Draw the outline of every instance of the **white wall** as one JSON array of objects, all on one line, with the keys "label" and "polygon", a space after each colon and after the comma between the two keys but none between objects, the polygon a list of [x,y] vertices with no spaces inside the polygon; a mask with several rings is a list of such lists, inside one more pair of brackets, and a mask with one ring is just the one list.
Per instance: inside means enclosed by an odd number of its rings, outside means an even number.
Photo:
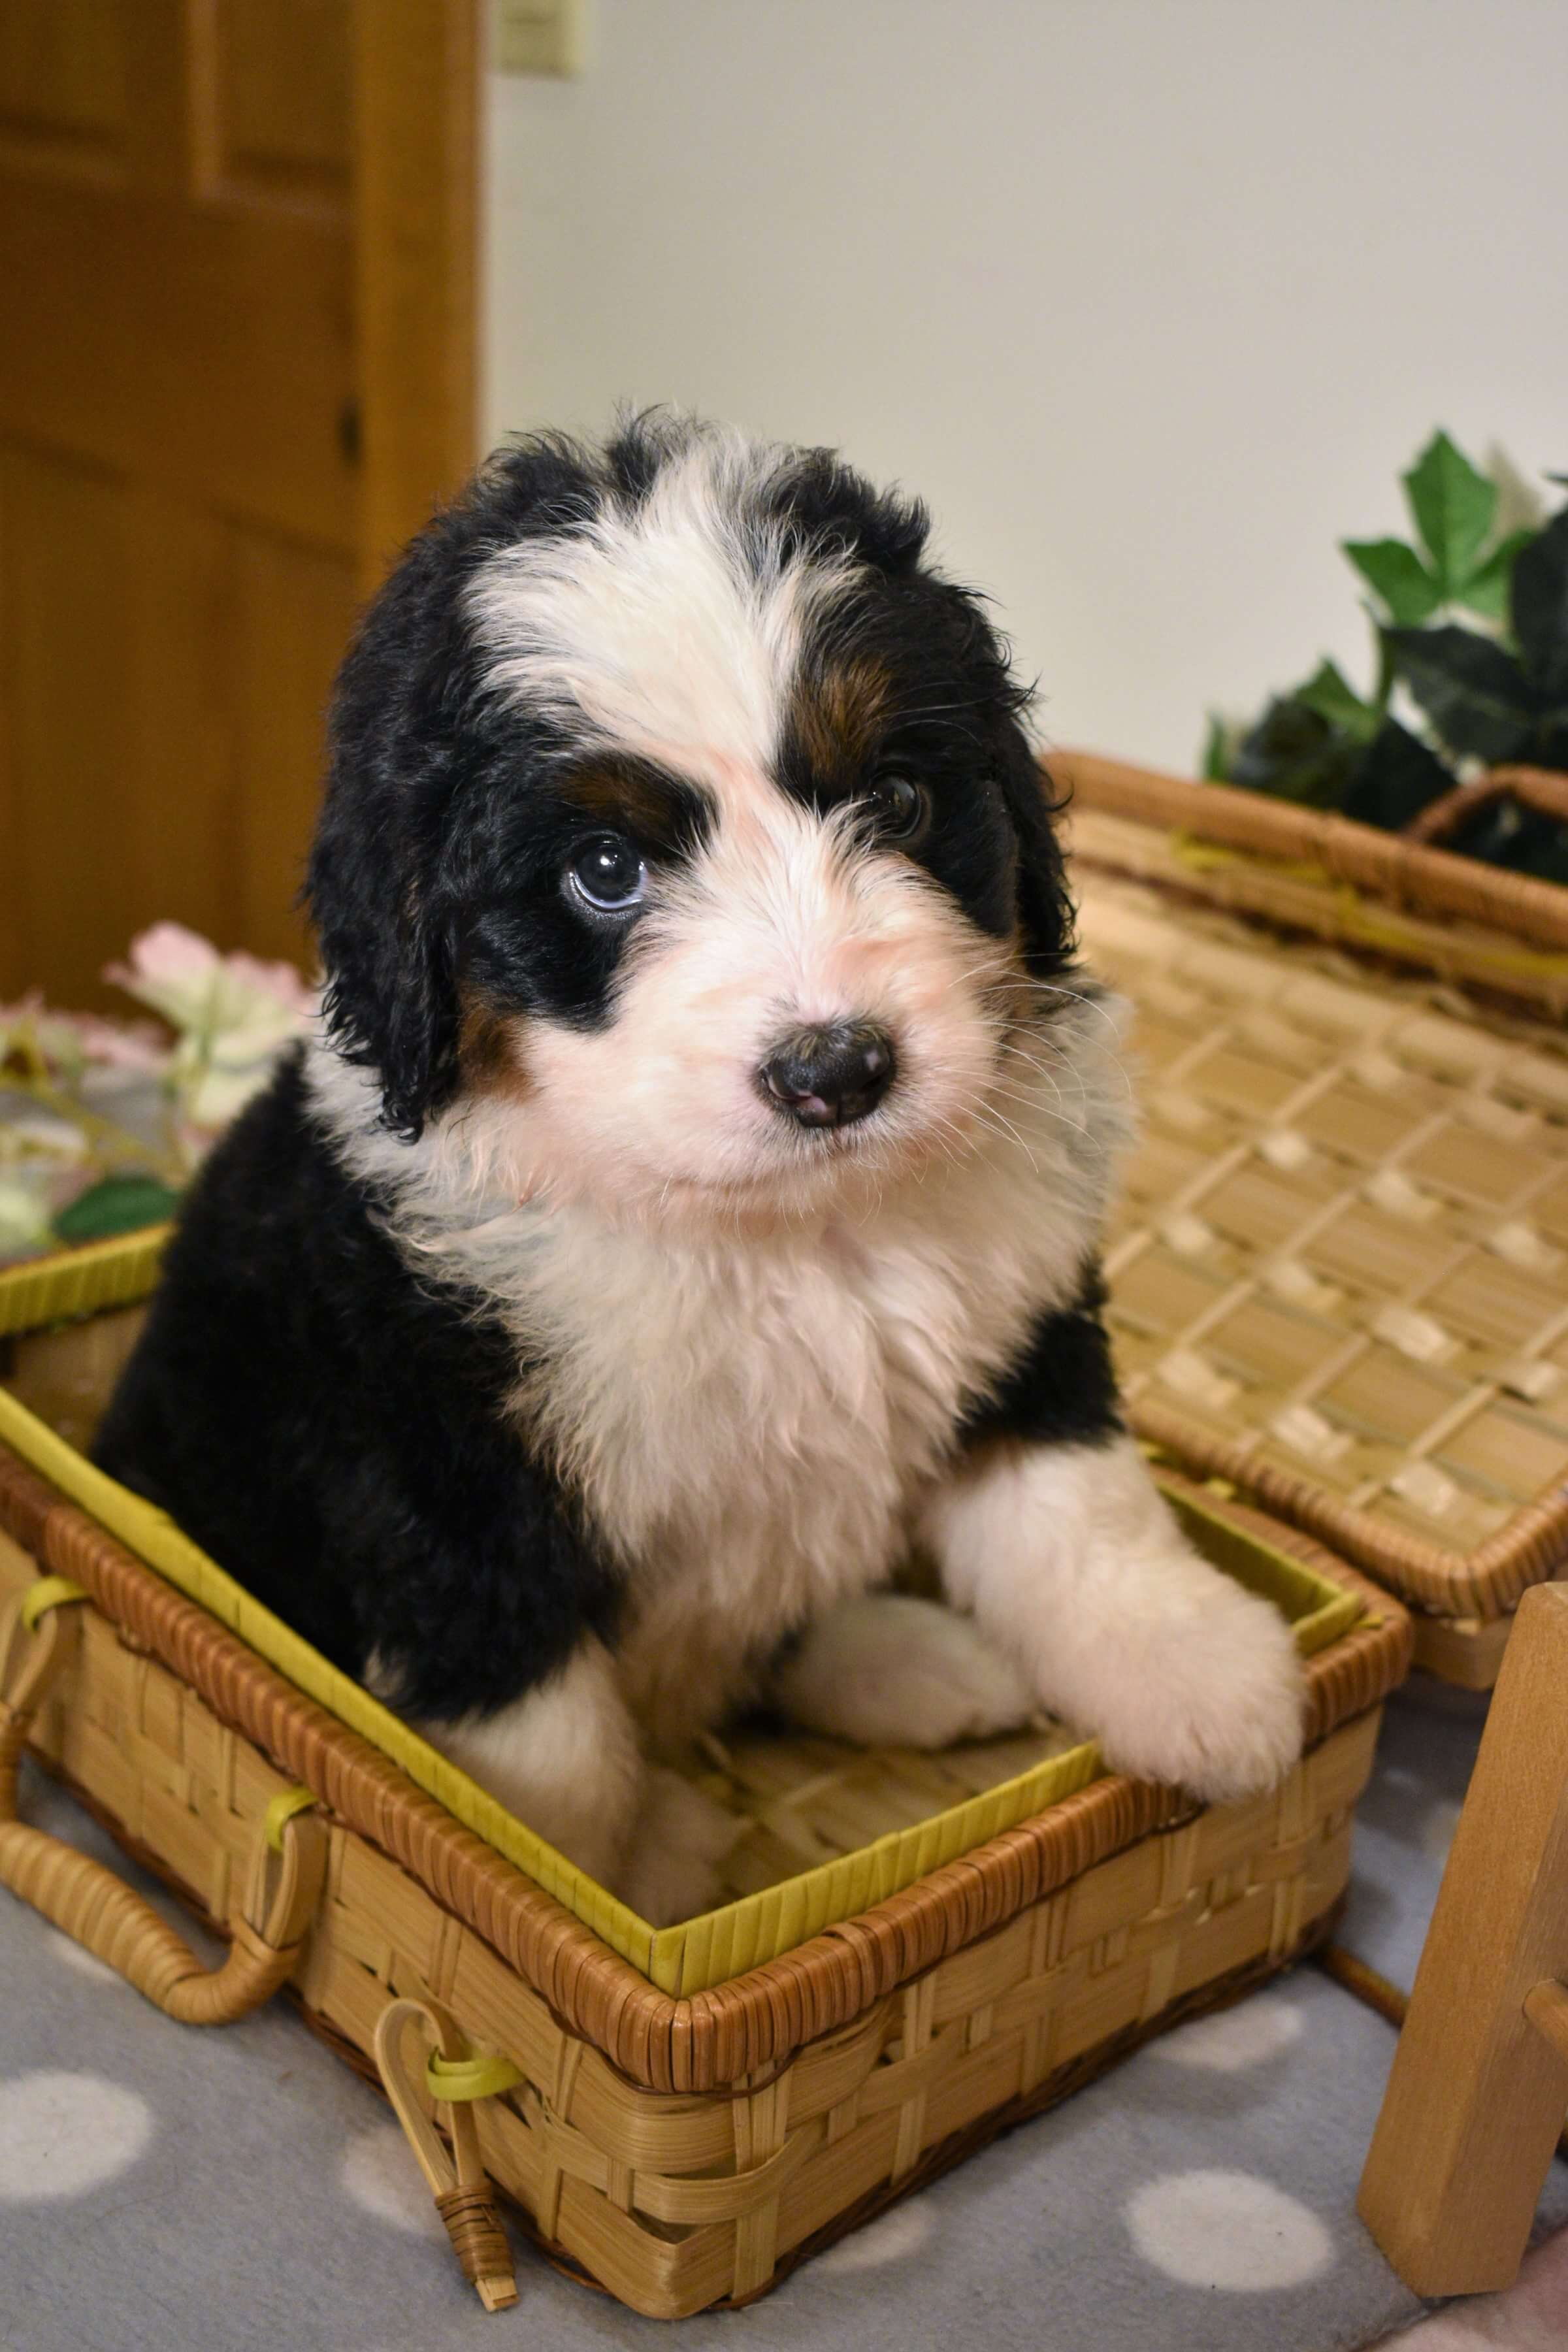
[{"label": "white wall", "polygon": [[1568,466],[1568,9],[1542,0],[595,0],[590,68],[580,81],[492,80],[488,414],[493,435],[544,422],[598,428],[618,400],[678,402],[787,439],[827,442],[928,496],[950,566],[994,593],[1024,667],[1041,677],[1047,740],[1089,743],[1180,767],[1194,758],[1208,702],[1243,711],[1330,650],[1365,673],[1364,628],[1335,540],[1401,527],[1395,476],[1438,421],[1477,455],[1497,443],[1526,471]]}]

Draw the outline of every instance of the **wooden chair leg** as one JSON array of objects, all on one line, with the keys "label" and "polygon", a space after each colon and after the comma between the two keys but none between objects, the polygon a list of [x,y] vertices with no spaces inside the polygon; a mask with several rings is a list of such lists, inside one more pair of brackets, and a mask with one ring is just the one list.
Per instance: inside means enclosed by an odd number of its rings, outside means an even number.
[{"label": "wooden chair leg", "polygon": [[1528,1591],[1517,1614],[1359,2191],[1359,2212],[1402,2279],[1423,2296],[1500,2290],[1514,2280],[1568,2101],[1568,2038],[1556,1979],[1568,1975],[1568,1586],[1545,1584]]}]

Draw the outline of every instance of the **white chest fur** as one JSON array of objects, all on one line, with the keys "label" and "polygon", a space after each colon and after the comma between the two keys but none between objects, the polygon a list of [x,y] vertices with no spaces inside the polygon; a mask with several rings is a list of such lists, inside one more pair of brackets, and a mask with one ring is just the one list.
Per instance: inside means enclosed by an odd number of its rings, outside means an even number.
[{"label": "white chest fur", "polygon": [[906,1544],[910,1519],[949,1446],[966,1402],[1016,1356],[1037,1311],[1072,1297],[1089,1239],[1079,1201],[1047,1198],[1025,1151],[1011,1147],[949,1171],[860,1224],[830,1223],[810,1234],[674,1246],[567,1213],[538,1220],[523,1244],[527,1280],[508,1306],[523,1349],[542,1365],[520,1384],[519,1406],[627,1568],[629,1609],[622,1666],[643,1717],[674,1738],[686,1720],[711,1713],[715,1683],[729,1692],[784,1632],[889,1573]]},{"label": "white chest fur", "polygon": [[1010,1126],[856,1216],[766,1236],[672,1240],[610,1226],[588,1209],[520,1206],[487,1214],[461,1162],[484,1157],[457,1131],[403,1147],[350,1110],[361,1075],[321,1054],[312,1071],[317,1098],[349,1157],[371,1175],[400,1179],[394,1232],[412,1255],[481,1287],[514,1332],[519,1352],[519,1421],[577,1492],[626,1572],[628,1610],[620,1667],[635,1706],[658,1739],[671,1743],[720,1711],[784,1632],[886,1576],[899,1559],[968,1400],[1015,1357],[1037,1313],[1072,1301],[1103,1213],[1110,1152],[1121,1136],[1116,1088],[1093,1083],[1102,1053],[1079,1098],[1090,1115],[1065,1122],[1054,1106],[1010,1107]]}]

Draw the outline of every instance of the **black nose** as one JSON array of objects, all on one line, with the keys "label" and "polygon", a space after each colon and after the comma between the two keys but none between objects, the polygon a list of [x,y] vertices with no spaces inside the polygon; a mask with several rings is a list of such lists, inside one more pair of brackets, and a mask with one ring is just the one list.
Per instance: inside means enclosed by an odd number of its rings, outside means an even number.
[{"label": "black nose", "polygon": [[758,1071],[762,1087],[774,1105],[804,1126],[816,1128],[847,1125],[867,1116],[884,1098],[896,1073],[896,1057],[892,1038],[885,1029],[868,1022],[799,1029],[783,1042]]}]

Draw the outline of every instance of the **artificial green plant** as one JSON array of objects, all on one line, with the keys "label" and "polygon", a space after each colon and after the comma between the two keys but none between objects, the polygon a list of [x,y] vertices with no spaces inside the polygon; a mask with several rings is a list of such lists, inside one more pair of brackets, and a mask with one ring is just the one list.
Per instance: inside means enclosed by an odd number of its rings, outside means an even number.
[{"label": "artificial green plant", "polygon": [[[1568,772],[1568,506],[1534,529],[1499,530],[1500,489],[1439,430],[1402,479],[1414,529],[1411,540],[1343,541],[1342,551],[1365,584],[1377,651],[1375,683],[1363,698],[1329,658],[1301,685],[1273,698],[1256,721],[1237,727],[1212,716],[1204,764],[1205,776],[1397,830],[1479,769],[1510,763]],[[1489,801],[1449,845],[1497,863],[1568,883],[1568,825],[1507,800]],[[1402,688],[1411,724],[1393,707]]]}]

